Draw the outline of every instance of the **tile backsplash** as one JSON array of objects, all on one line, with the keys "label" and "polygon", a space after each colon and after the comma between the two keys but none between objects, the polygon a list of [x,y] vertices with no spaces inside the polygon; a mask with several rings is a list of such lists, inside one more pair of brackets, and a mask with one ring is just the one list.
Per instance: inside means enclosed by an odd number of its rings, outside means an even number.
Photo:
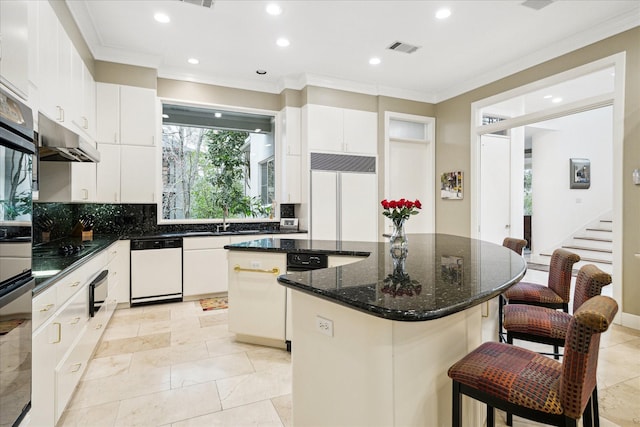
[{"label": "tile backsplash", "polygon": [[[34,243],[42,243],[42,233],[49,223],[50,229],[50,239],[53,240],[68,237],[80,217],[84,215],[92,215],[95,220],[94,225],[94,234],[114,234],[122,236],[138,236],[148,234],[184,231],[216,231],[216,224],[181,224],[157,225],[157,204],[105,204],[93,203],[83,204],[61,203],[35,203],[34,205]],[[236,222],[230,223],[230,230],[256,229],[265,230],[278,230],[279,224],[275,221],[263,222],[240,223]]]}]

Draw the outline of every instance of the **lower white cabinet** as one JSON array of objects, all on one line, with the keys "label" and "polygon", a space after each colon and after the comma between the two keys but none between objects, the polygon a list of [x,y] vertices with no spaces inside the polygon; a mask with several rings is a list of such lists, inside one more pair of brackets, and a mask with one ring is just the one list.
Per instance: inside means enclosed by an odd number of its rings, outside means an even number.
[{"label": "lower white cabinet", "polygon": [[251,252],[230,250],[228,255],[229,261],[229,288],[228,292],[229,306],[228,320],[229,331],[236,333],[241,341],[271,343],[280,343],[281,347],[285,345],[285,324],[286,296],[285,287],[276,282],[278,275],[286,273],[286,253]]},{"label": "lower white cabinet", "polygon": [[86,367],[108,321],[116,305],[115,297],[108,294],[103,305],[92,319],[89,313],[90,282],[100,274],[108,262],[107,254],[104,250],[73,272],[53,284],[45,291],[35,296],[32,303],[34,313],[43,313],[34,324],[32,344],[32,407],[30,413],[30,426],[54,426],[64,411]]},{"label": "lower white cabinet", "polygon": [[227,252],[223,247],[229,243],[229,236],[222,237],[192,237],[183,239],[183,297],[190,297],[215,293],[227,292],[228,288],[227,256]]},{"label": "lower white cabinet", "polygon": [[107,248],[109,279],[109,289],[108,296],[112,299],[114,304],[123,303],[129,304],[130,300],[130,240],[120,240]]}]

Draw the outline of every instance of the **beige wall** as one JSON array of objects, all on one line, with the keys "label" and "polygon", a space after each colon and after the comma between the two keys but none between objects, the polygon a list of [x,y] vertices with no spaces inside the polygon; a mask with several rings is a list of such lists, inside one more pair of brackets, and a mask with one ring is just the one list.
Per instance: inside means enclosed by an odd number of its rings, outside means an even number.
[{"label": "beige wall", "polygon": [[[622,185],[624,205],[623,210],[623,272],[622,283],[624,312],[640,316],[640,258],[635,257],[634,253],[640,253],[640,222],[638,214],[640,210],[640,186],[633,185],[631,179],[632,170],[640,167],[640,77],[640,26],[630,30],[497,81],[436,105],[436,174],[451,170],[463,170],[465,174],[465,188],[470,189],[470,149],[471,103],[491,96],[597,60],[621,52],[626,52],[625,95],[623,182],[613,185]],[[436,200],[436,232],[470,236],[471,213],[469,192],[465,192],[464,201],[450,201]]]}]

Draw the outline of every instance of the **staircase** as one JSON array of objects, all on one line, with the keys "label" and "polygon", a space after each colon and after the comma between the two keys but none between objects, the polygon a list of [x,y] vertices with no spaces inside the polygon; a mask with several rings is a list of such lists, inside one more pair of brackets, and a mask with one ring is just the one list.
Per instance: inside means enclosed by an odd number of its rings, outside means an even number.
[{"label": "staircase", "polygon": [[[595,221],[576,233],[562,244],[561,247],[572,252],[577,254],[581,257],[581,261],[573,266],[575,270],[586,264],[594,264],[602,270],[612,275],[612,257],[613,239],[611,214],[608,214]],[[553,250],[541,252],[538,262],[548,265]]]}]

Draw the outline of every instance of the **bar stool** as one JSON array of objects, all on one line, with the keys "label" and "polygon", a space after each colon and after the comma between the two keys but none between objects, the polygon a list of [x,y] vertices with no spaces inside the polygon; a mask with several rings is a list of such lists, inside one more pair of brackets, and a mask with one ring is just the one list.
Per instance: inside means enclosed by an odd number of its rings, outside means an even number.
[{"label": "bar stool", "polygon": [[617,303],[612,298],[600,295],[587,300],[574,314],[570,321],[565,341],[565,353],[562,363],[532,351],[504,343],[486,342],[450,367],[448,374],[452,380],[453,394],[452,427],[461,427],[463,394],[487,404],[487,427],[494,427],[494,407],[507,412],[507,425],[512,425],[512,415],[556,426],[575,427],[579,418],[583,416],[583,427],[593,427],[593,410],[597,405],[596,376],[600,338],[600,334],[608,329],[618,309]]},{"label": "bar stool", "polygon": [[[501,245],[512,250],[521,256],[524,248],[527,244],[526,240],[509,237],[505,237]],[[501,294],[498,301],[499,319],[499,337],[501,342],[504,341],[502,324],[503,312],[503,307],[506,303]]]},{"label": "bar stool", "polygon": [[511,287],[501,295],[499,302],[499,337],[500,341],[504,341],[503,336],[503,305],[507,303],[525,304],[545,307],[555,309],[561,309],[565,312],[568,312],[568,305],[570,297],[572,270],[574,264],[580,261],[580,256],[564,249],[555,249],[552,255],[549,270],[548,281],[547,286],[541,284],[526,282],[519,282]]},{"label": "bar stool", "polygon": [[[567,313],[543,307],[520,304],[508,304],[504,309],[503,327],[507,332],[507,343],[512,344],[514,339],[553,345],[555,358],[559,359],[559,348],[564,344],[569,323],[572,316]],[[601,293],[603,287],[610,284],[612,280],[610,275],[591,263],[583,266],[579,271],[576,280],[573,302],[573,312],[577,311],[581,305],[589,299]]]}]

